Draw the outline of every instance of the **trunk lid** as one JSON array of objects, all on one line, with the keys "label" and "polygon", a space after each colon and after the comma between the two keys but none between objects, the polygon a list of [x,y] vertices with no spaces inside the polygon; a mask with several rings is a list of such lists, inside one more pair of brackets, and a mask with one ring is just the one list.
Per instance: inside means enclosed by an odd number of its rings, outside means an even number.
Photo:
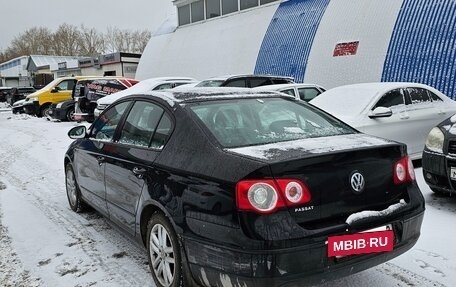
[{"label": "trunk lid", "polygon": [[[404,198],[407,198],[407,190],[405,185],[395,185],[393,181],[393,166],[405,153],[405,145],[361,134],[348,135],[301,140],[279,144],[268,149],[263,146],[246,148],[237,148],[235,152],[239,153],[241,149],[243,155],[263,160],[269,163],[271,173],[275,179],[287,178],[298,179],[307,185],[310,190],[312,198],[308,204],[288,208],[291,215],[297,222],[307,229],[316,229],[344,223],[350,214],[364,210],[382,210]],[[360,174],[363,180],[360,181]]]}]

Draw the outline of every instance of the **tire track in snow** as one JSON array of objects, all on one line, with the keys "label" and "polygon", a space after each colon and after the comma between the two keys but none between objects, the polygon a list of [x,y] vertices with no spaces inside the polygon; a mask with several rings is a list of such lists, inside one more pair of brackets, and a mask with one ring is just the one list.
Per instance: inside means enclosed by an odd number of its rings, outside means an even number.
[{"label": "tire track in snow", "polygon": [[[32,276],[29,271],[24,269],[21,262],[16,253],[11,243],[11,239],[8,235],[8,229],[3,225],[2,221],[1,202],[0,204],[0,271],[0,286],[7,287],[23,286],[34,287],[42,286],[42,282],[40,278]],[[0,182],[0,185],[6,187],[3,182]]]},{"label": "tire track in snow", "polygon": [[[83,215],[72,213],[67,204],[64,184],[63,167],[54,167],[48,168],[44,162],[34,154],[30,154],[19,147],[11,146],[10,141],[5,141],[6,137],[0,143],[5,148],[0,154],[1,161],[0,168],[3,172],[3,176],[7,176],[10,183],[20,190],[26,190],[21,194],[26,200],[39,208],[47,218],[60,228],[64,230],[74,241],[67,244],[77,243],[73,247],[79,248],[91,258],[92,262],[84,264],[95,268],[99,268],[109,275],[108,282],[115,282],[125,285],[144,286],[152,282],[148,267],[144,263],[148,261],[145,252],[139,247],[131,243],[130,239],[123,235],[117,230],[112,230],[111,226],[103,219],[97,215],[93,224],[94,218],[93,214]],[[124,264],[125,260],[112,259],[112,254],[106,254],[98,249],[107,243],[114,246],[118,249],[127,253],[124,258],[130,259],[137,265],[138,272],[132,272],[131,267]],[[22,147],[31,144],[41,144],[45,146],[49,146],[48,142],[44,143],[40,135],[32,132],[30,140],[21,143]],[[23,174],[8,173],[8,168],[24,162],[23,158],[27,158],[27,166],[19,166],[19,170],[28,171]],[[45,152],[37,156],[45,156]],[[30,173],[26,177],[24,181],[25,173]],[[39,172],[43,170],[47,172]]]}]

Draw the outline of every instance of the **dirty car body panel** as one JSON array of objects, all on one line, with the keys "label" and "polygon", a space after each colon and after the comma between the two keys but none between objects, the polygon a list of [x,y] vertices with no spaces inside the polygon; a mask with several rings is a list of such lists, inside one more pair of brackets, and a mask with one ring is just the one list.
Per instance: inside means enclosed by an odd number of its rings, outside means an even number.
[{"label": "dirty car body panel", "polygon": [[[142,243],[146,242],[147,220],[152,212],[161,211],[171,221],[183,250],[183,261],[195,282],[203,286],[224,286],[228,281],[233,286],[297,286],[304,283],[324,281],[358,272],[394,258],[412,247],[419,238],[424,211],[424,201],[415,180],[395,184],[394,165],[406,156],[405,145],[361,134],[323,111],[279,93],[230,90],[203,91],[199,88],[194,92],[165,92],[124,98],[111,105],[93,124],[87,136],[72,143],[68,150],[65,162],[73,165],[84,201],[91,205],[134,236]],[[301,182],[309,191],[311,199],[301,204],[291,204],[278,191],[278,200],[286,203],[266,212],[258,212],[241,207],[238,190],[241,183],[257,181],[280,182],[290,179]],[[328,236],[353,234],[382,226],[390,226],[394,233],[394,247],[393,251],[349,256],[341,258],[328,257]],[[122,138],[128,117],[136,107],[135,103],[151,105],[170,120],[162,136],[155,144],[155,135],[147,147],[135,142],[123,142]],[[267,107],[288,107],[296,112],[297,121],[282,119],[275,123],[258,124],[261,117],[281,118],[278,114],[272,115]],[[107,138],[96,138],[100,121],[113,116],[110,111],[117,108],[118,121]],[[350,185],[350,179],[355,171],[362,174],[366,180],[362,192],[356,193]],[[374,211],[374,216],[360,216],[355,220],[347,220],[350,216],[367,210]],[[289,130],[288,139],[281,138],[278,133]],[[336,126],[336,130],[321,128],[324,124]],[[400,208],[390,209],[400,203]]]}]

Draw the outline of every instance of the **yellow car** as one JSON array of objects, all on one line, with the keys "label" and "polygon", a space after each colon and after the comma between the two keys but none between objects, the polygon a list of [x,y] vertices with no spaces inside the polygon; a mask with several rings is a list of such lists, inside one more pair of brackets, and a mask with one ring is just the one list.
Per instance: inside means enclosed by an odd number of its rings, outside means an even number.
[{"label": "yellow car", "polygon": [[23,104],[23,108],[26,113],[31,115],[42,116],[47,116],[50,110],[51,105],[67,100],[71,99],[72,90],[78,80],[84,79],[93,78],[93,76],[77,76],[73,77],[67,77],[57,78],[41,89],[27,96]]}]

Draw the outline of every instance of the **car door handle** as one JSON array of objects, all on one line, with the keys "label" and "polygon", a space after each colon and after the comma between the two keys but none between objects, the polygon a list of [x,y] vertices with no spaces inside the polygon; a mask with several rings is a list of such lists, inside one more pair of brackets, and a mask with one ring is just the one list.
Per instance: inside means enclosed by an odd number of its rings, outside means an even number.
[{"label": "car door handle", "polygon": [[133,174],[135,174],[138,178],[142,178],[143,174],[144,175],[146,171],[146,169],[137,167],[134,167],[132,170]]},{"label": "car door handle", "polygon": [[105,162],[106,158],[102,156],[98,156],[97,159],[98,164],[101,165]]}]

